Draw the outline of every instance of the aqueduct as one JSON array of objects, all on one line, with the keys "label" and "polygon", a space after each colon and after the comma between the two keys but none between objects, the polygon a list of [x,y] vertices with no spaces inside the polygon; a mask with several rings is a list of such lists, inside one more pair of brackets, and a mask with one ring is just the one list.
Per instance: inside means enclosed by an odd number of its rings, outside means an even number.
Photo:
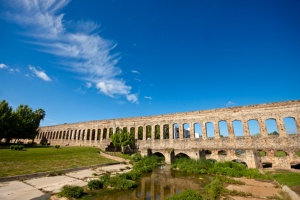
[{"label": "aqueduct", "polygon": [[[96,146],[103,149],[107,148],[110,143],[110,134],[116,134],[116,130],[120,128],[132,133],[135,137],[135,144],[142,155],[154,154],[164,156],[167,163],[171,163],[178,155],[187,156],[194,159],[204,158],[219,161],[227,160],[243,162],[250,168],[259,168],[265,163],[269,163],[274,168],[291,168],[291,166],[300,164],[300,159],[299,155],[300,147],[300,100],[292,101],[217,109],[151,116],[103,120],[83,122],[50,126],[40,127],[39,133],[35,139],[47,138],[51,144],[82,146]],[[276,134],[268,134],[267,123],[270,119],[276,126],[277,130]],[[294,124],[295,130],[291,133],[287,131],[287,120]],[[255,123],[257,127],[257,134],[254,134],[250,127]],[[278,151],[286,153],[285,157],[276,157]],[[239,123],[240,130],[236,127]]]}]

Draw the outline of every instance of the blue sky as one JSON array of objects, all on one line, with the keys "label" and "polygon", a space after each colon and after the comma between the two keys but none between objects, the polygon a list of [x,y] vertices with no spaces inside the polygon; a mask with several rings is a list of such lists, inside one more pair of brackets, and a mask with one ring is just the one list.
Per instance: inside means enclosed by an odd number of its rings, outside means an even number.
[{"label": "blue sky", "polygon": [[220,0],[211,1],[205,0],[134,0],[72,1],[64,0],[24,1],[0,0],[0,98],[8,101],[14,108],[21,104],[26,104],[35,109],[42,108],[46,111],[46,118],[40,125],[48,125],[114,118],[143,116],[219,108],[300,99],[300,0],[254,0],[248,1],[232,0],[228,1]]}]

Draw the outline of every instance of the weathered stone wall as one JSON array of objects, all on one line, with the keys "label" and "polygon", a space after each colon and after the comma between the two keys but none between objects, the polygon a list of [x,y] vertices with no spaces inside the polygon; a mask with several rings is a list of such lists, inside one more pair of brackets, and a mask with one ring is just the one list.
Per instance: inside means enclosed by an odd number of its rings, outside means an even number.
[{"label": "weathered stone wall", "polygon": [[[204,150],[234,152],[237,150],[246,150],[247,157],[239,157],[233,156],[229,153],[225,156],[221,157],[213,154],[206,157],[218,160],[234,160],[238,159],[243,161],[250,167],[257,167],[261,166],[261,162],[269,162],[273,164],[273,167],[282,168],[290,168],[291,163],[300,163],[299,157],[295,155],[300,148],[300,100],[292,101],[227,108],[199,111],[142,117],[126,118],[84,122],[51,126],[41,127],[37,139],[45,137],[53,144],[87,146],[98,146],[104,149],[109,143],[109,136],[115,133],[117,128],[126,128],[135,135],[136,145],[143,154],[160,152],[167,158],[167,162],[171,162],[172,154],[184,153],[194,158],[199,158],[199,151]],[[284,119],[288,117],[294,119],[297,130],[297,134],[287,134],[285,128]],[[268,135],[266,125],[267,119],[274,119],[279,133],[279,135]],[[260,136],[250,136],[248,121],[250,120],[254,120],[258,123]],[[236,136],[234,132],[233,122],[238,120],[242,125],[244,136]],[[220,135],[219,122],[223,121],[227,125],[228,133],[227,137]],[[281,150],[287,152],[288,156],[283,158],[276,158],[274,152]],[[214,136],[209,136],[206,129],[207,123],[212,123],[214,130]],[[194,124],[200,124],[202,133],[199,139],[196,136]],[[267,156],[262,159],[258,158],[257,151],[262,150],[266,152]],[[190,130],[190,136],[185,135],[184,125],[188,125]],[[151,128],[151,133],[147,133],[146,129],[149,125]],[[169,132],[163,128],[164,126],[168,127]],[[159,131],[159,136],[154,135]],[[141,134],[137,133],[140,128]]]}]

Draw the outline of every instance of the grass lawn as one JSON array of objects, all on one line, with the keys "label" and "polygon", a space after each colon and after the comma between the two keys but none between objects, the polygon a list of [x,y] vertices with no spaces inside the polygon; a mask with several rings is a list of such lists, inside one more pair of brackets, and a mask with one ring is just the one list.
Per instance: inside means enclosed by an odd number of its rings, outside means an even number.
[{"label": "grass lawn", "polygon": [[17,175],[30,174],[38,172],[55,171],[70,168],[95,165],[96,164],[108,163],[117,162],[103,157],[98,154],[99,149],[92,147],[64,147],[57,149],[53,147],[41,147],[39,148],[25,148],[21,151],[6,149],[0,149],[0,177],[3,177]]}]

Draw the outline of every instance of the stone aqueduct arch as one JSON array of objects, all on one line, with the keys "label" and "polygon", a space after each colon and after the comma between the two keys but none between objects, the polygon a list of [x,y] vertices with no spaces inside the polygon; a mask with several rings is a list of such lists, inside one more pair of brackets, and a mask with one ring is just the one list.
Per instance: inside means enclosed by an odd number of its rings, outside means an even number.
[{"label": "stone aqueduct arch", "polygon": [[[290,168],[291,163],[300,163],[300,157],[296,155],[300,148],[300,100],[296,101],[291,101],[265,104],[207,110],[153,116],[102,120],[40,127],[39,133],[35,139],[40,139],[45,136],[51,144],[58,144],[62,145],[67,144],[81,146],[97,146],[104,149],[110,144],[109,135],[115,134],[117,128],[125,128],[134,133],[136,141],[136,146],[143,155],[159,153],[163,155],[169,164],[180,152],[192,158],[197,159],[201,158],[212,159],[217,161],[226,160],[240,160],[246,163],[248,167],[253,168],[261,167],[262,162],[270,162],[274,168]],[[297,130],[296,134],[287,134],[285,128],[284,119],[288,117],[294,119],[295,125]],[[279,135],[268,135],[265,122],[269,119],[275,119]],[[251,136],[248,125],[248,120],[257,120],[260,132],[260,136]],[[241,122],[244,133],[244,136],[234,136],[233,122],[237,120]],[[228,130],[228,137],[222,137],[220,134],[219,122],[226,122]],[[195,138],[194,124],[201,124],[202,136],[199,138]],[[212,123],[214,130],[214,137],[208,137],[206,127],[206,123]],[[274,157],[275,153],[280,150],[287,152],[287,157]],[[190,135],[187,139],[184,128],[184,124],[188,124],[190,129]],[[265,157],[260,157],[257,150],[262,150],[268,153]],[[151,132],[146,138],[146,127],[151,126]],[[236,155],[236,150],[242,150],[244,153],[240,155]],[[169,135],[165,131],[166,124],[169,128]],[[158,131],[160,133],[159,137],[154,134]],[[178,124],[178,128],[174,128],[174,124]],[[207,154],[209,149],[210,154]]]}]

